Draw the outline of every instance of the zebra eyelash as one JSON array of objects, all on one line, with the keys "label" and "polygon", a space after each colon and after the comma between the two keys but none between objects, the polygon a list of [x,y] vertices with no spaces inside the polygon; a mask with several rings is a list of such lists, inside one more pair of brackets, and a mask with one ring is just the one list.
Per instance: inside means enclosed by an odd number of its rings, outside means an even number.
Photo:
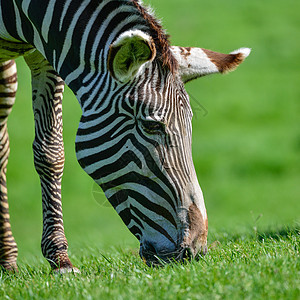
[{"label": "zebra eyelash", "polygon": [[156,121],[139,119],[139,123],[140,123],[142,128],[146,133],[154,135],[155,134],[165,134],[166,132],[165,124],[161,122]]}]

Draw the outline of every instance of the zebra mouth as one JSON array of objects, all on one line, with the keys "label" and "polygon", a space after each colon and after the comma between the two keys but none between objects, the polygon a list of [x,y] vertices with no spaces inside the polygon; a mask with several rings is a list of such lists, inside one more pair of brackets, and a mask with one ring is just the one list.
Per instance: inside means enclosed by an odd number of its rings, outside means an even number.
[{"label": "zebra mouth", "polygon": [[141,245],[139,254],[142,260],[150,267],[158,267],[163,266],[167,264],[174,263],[184,263],[189,262],[195,259],[197,261],[201,260],[205,256],[207,252],[207,246],[203,247],[200,251],[194,254],[191,248],[186,247],[186,248],[181,247],[181,248],[177,250],[172,252],[162,251],[158,253],[153,246],[148,246],[148,243],[146,247],[142,243]]}]

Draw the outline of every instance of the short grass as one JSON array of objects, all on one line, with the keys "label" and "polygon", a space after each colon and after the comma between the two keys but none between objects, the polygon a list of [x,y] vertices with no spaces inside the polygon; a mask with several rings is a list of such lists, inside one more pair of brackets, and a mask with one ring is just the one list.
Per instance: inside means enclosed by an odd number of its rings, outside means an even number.
[{"label": "short grass", "polygon": [[253,47],[253,52],[244,64],[235,72],[225,76],[215,75],[190,83],[186,87],[190,95],[194,113],[193,128],[193,157],[199,181],[204,193],[209,219],[209,239],[210,251],[204,260],[185,265],[174,265],[159,269],[148,269],[138,257],[138,243],[128,231],[112,208],[108,206],[103,195],[79,167],[75,157],[74,142],[80,115],[80,109],[73,94],[67,89],[64,100],[64,135],[66,154],[66,161],[62,192],[65,228],[72,260],[81,269],[82,275],[64,277],[49,275],[49,267],[42,257],[40,249],[40,241],[42,228],[39,180],[34,170],[31,146],[34,136],[29,73],[22,59],[18,59],[19,89],[15,106],[9,120],[11,152],[8,168],[8,188],[12,228],[19,247],[19,275],[1,274],[0,297],[17,298],[135,298],[200,298],[299,299],[299,245],[300,179],[300,128],[299,124],[300,106],[300,39],[300,2],[295,0],[251,1],[149,0],[170,33],[174,44],[185,46],[198,46],[222,52],[228,52],[243,46]]},{"label": "short grass", "polygon": [[0,281],[1,288],[0,295],[1,299],[38,299],[42,298],[63,299],[202,299],[300,299],[300,267],[299,252],[300,240],[299,231],[293,230],[286,230],[281,232],[272,232],[260,234],[236,236],[220,235],[218,240],[213,243],[207,256],[198,262],[192,262],[184,264],[174,264],[159,268],[149,268],[141,261],[136,252],[131,250],[113,249],[110,254],[103,254],[99,250],[89,249],[77,255],[74,260],[80,267],[81,275],[65,275],[49,274],[49,268],[41,262],[42,266],[22,265],[19,274],[2,274]]}]

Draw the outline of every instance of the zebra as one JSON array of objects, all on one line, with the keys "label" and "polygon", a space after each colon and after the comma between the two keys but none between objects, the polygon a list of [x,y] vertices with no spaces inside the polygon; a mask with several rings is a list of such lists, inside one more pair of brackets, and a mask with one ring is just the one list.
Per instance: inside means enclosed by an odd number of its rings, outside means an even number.
[{"label": "zebra", "polygon": [[149,265],[172,261],[185,261],[206,254],[208,226],[207,215],[202,192],[197,179],[191,153],[192,113],[189,97],[183,85],[194,79],[213,73],[223,73],[234,70],[250,53],[250,48],[241,48],[229,54],[223,54],[205,49],[171,46],[169,36],[151,10],[138,0],[0,0],[0,252],[0,264],[6,270],[17,270],[17,246],[11,230],[6,183],[6,170],[9,153],[9,142],[7,130],[7,119],[14,103],[17,88],[16,57],[23,56],[31,71],[32,83],[32,98],[35,126],[35,138],[33,142],[34,164],[40,179],[42,193],[43,231],[41,243],[42,252],[53,270],[59,272],[78,272],[69,259],[67,251],[68,245],[64,231],[61,201],[61,182],[64,164],[64,148],[62,134],[62,100],[65,83],[71,88],[81,106],[82,112],[75,143],[76,155],[80,166],[103,190],[107,198],[128,228],[140,242],[140,256]]}]

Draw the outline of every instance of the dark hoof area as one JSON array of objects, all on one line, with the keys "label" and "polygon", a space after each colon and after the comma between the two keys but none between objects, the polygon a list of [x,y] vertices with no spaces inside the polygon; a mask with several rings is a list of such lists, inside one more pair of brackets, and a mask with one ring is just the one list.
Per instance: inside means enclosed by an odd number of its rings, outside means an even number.
[{"label": "dark hoof area", "polygon": [[18,268],[16,263],[9,263],[3,262],[5,263],[1,263],[0,266],[0,270],[6,272],[11,272],[16,273],[18,272]]}]

